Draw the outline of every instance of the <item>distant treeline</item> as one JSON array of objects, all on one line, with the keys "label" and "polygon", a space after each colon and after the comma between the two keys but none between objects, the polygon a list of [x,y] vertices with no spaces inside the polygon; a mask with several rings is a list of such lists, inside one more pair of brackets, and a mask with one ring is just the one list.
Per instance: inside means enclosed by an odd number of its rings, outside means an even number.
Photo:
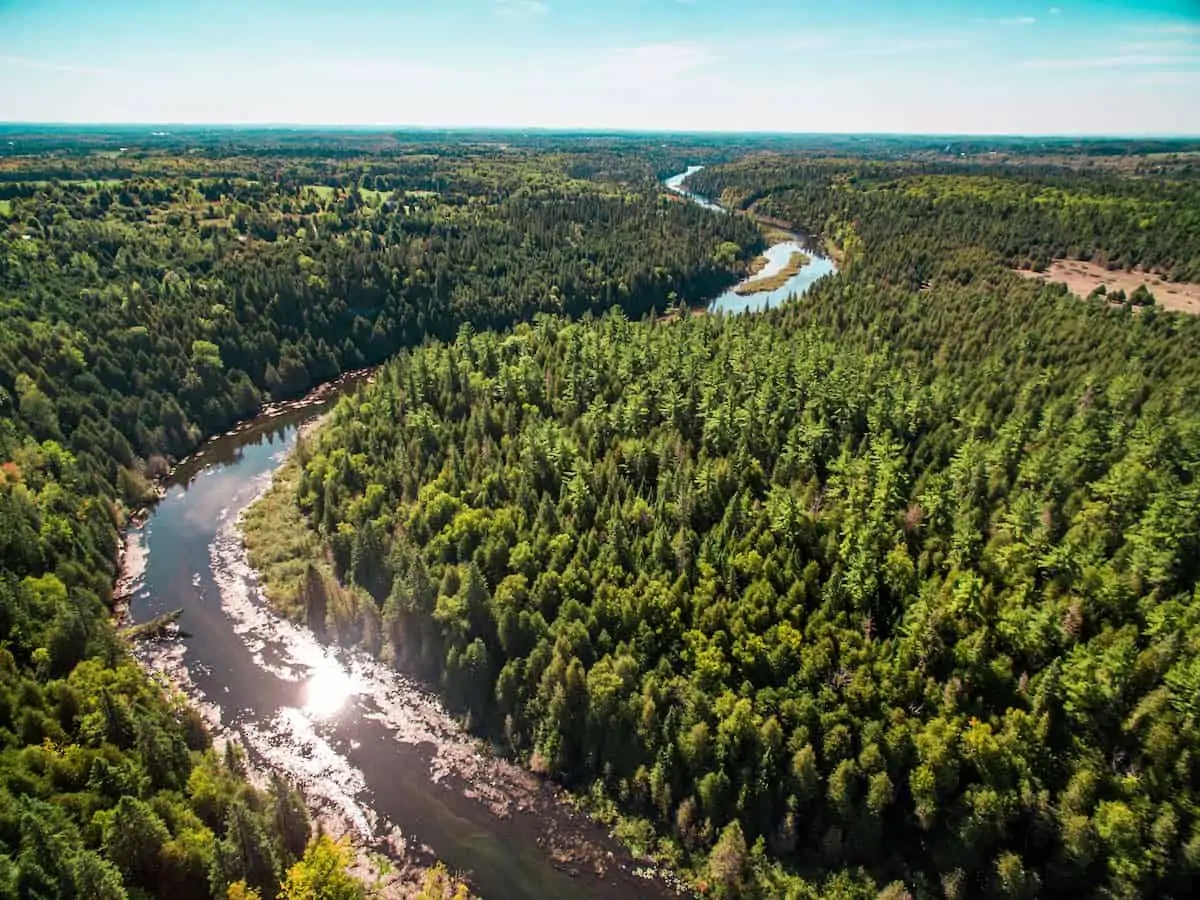
[{"label": "distant treeline", "polygon": [[[1016,157],[1132,158],[1163,154],[1192,154],[1200,152],[1200,140],[1189,138],[1108,138],[875,134],[699,133],[553,131],[536,129],[414,129],[167,125],[130,125],[63,126],[32,124],[0,124],[0,157],[28,154],[49,154],[78,158],[99,152],[125,151],[131,154],[174,154],[185,151],[218,157],[283,155],[293,158],[312,157],[346,159],[364,155],[388,157],[415,151],[463,158],[491,150],[537,154],[564,153],[600,153],[652,161],[668,154],[696,163],[731,160],[746,154],[763,152],[887,159],[922,157],[960,158],[991,154]],[[684,166],[661,172],[672,175]]]},{"label": "distant treeline", "polygon": [[855,256],[856,248],[870,248],[857,259],[881,279],[916,289],[940,274],[966,282],[979,267],[978,254],[1008,265],[1044,269],[1053,258],[1083,259],[1120,269],[1141,267],[1180,282],[1200,279],[1200,168],[1155,176],[1042,164],[1027,166],[929,163],[766,157],[701,170],[688,181],[691,188],[737,206],[784,219],[826,236]]}]

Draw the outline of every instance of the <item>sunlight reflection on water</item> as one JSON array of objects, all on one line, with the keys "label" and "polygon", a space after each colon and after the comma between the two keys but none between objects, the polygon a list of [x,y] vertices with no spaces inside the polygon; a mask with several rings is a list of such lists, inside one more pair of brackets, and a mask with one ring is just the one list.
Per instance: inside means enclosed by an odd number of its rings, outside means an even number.
[{"label": "sunlight reflection on water", "polygon": [[356,691],[355,683],[345,669],[336,659],[326,658],[318,667],[312,670],[304,689],[304,711],[317,718],[327,718],[339,712],[348,700]]}]

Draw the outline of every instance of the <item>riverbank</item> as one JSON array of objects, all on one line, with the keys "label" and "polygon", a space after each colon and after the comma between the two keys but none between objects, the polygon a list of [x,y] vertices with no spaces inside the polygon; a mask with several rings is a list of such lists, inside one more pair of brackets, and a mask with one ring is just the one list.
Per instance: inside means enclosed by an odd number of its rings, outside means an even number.
[{"label": "riverbank", "polygon": [[321,556],[318,538],[304,519],[294,499],[300,476],[300,467],[294,450],[275,473],[261,496],[242,513],[240,533],[251,566],[256,572],[260,589],[269,605],[278,612],[297,623],[306,624],[303,606],[299,601],[300,586],[309,566],[313,566],[324,576],[332,577],[332,569]]},{"label": "riverbank", "polygon": [[[147,525],[173,488],[185,486],[207,469],[237,460],[237,443],[297,419],[313,415],[313,411],[329,404],[349,388],[368,381],[374,368],[353,371],[320,385],[302,397],[264,405],[256,416],[241,422],[228,431],[210,437],[195,452],[175,462],[153,480],[153,496],[128,514],[122,528],[117,557],[118,576],[114,585],[113,622],[130,641],[135,656],[144,671],[166,694],[183,697],[198,714],[219,754],[231,743],[245,746],[220,706],[200,690],[192,677],[186,661],[186,629],[174,627],[185,611],[180,609],[131,625],[131,603],[135,596],[146,591],[145,579],[148,566]],[[435,856],[419,846],[408,846],[398,833],[368,843],[351,818],[289,778],[302,795],[309,812],[312,838],[323,835],[350,842],[353,861],[348,871],[381,900],[404,900],[436,885],[449,885],[445,897],[451,897],[458,883]],[[259,790],[267,790],[275,772],[253,756],[243,759],[245,781]],[[170,619],[172,626],[135,642],[135,638],[154,623]]]},{"label": "riverbank", "polygon": [[[614,896],[608,888],[631,875],[660,898],[688,896],[690,892],[679,879],[659,866],[657,849],[640,842],[621,839],[643,831],[612,815],[612,808],[602,808],[498,756],[467,733],[447,715],[441,713],[425,723],[434,754],[425,762],[442,786],[485,808],[498,824],[510,829],[537,828],[537,841],[557,869],[579,880],[579,890],[588,896]],[[381,634],[375,604],[362,593],[339,582],[314,533],[295,502],[306,440],[312,438],[312,425],[274,473],[269,484],[239,518],[238,528],[247,563],[254,570],[261,595],[277,613],[320,634],[328,645],[341,645],[352,651],[366,650],[388,667],[395,664],[397,654],[390,635]],[[324,612],[323,622],[314,621],[315,609]]]},{"label": "riverbank", "polygon": [[334,380],[320,384],[301,397],[264,404],[254,416],[243,420],[225,432],[211,435],[195,451],[179,460],[166,459],[162,470],[150,478],[150,490],[145,502],[127,511],[121,527],[114,565],[118,574],[114,583],[111,606],[111,618],[115,628],[127,627],[130,599],[145,566],[144,550],[139,541],[130,539],[144,525],[156,507],[165,497],[169,485],[186,484],[207,466],[228,462],[231,456],[229,447],[250,433],[268,428],[294,417],[305,417],[313,408],[328,404],[347,389],[360,383],[369,383],[375,368],[371,367],[345,372]]},{"label": "riverbank", "polygon": [[[304,785],[291,782],[291,786],[299,791],[309,814],[310,838],[327,835],[335,840],[348,842],[353,853],[349,873],[370,888],[372,897],[381,900],[410,900],[436,879],[446,877],[446,870],[440,861],[423,847],[408,845],[401,834],[394,833],[368,843],[352,818],[304,789]],[[142,667],[165,693],[185,697],[189,706],[196,710],[212,739],[214,751],[223,757],[229,744],[242,744],[237,733],[225,719],[219,706],[207,698],[192,679],[186,662],[184,642],[176,638],[143,642],[134,653]],[[261,792],[268,790],[274,771],[248,754],[242,761],[242,773],[246,782]]]},{"label": "riverbank", "polygon": [[[784,243],[795,241],[798,237],[790,232],[766,223],[759,221],[759,225],[768,248]],[[770,265],[771,259],[769,253],[765,252],[751,260],[747,268],[746,279],[754,278]]]},{"label": "riverbank", "polygon": [[[180,608],[187,638],[140,642],[133,649],[144,669],[168,690],[184,694],[220,740],[239,743],[256,771],[282,777],[302,794],[315,820],[353,836],[366,859],[382,855],[409,892],[437,860],[468,876],[474,894],[518,900],[572,900],[581,894],[606,900],[663,900],[679,896],[646,860],[632,857],[603,828],[571,806],[562,788],[496,756],[467,734],[430,691],[368,652],[378,631],[334,633],[339,640],[325,640],[269,609],[239,532],[242,512],[271,487],[273,473],[287,460],[300,432],[321,415],[321,407],[309,405],[294,414],[272,417],[210,446],[199,469],[178,469],[143,525],[130,530],[128,558],[140,560],[140,573],[127,572],[133,621],[146,622]],[[305,535],[296,518],[285,521],[293,535]],[[372,600],[360,608],[365,617],[378,609]]]},{"label": "riverbank", "polygon": [[[373,891],[372,896],[384,900],[405,900],[413,897],[433,878],[445,869],[432,854],[423,854],[421,847],[408,847],[398,833],[368,846],[350,817],[305,791],[303,785],[292,783],[292,787],[299,790],[309,814],[310,838],[327,835],[336,840],[348,840],[352,849],[353,862],[348,871]],[[184,642],[176,637],[142,642],[136,647],[135,656],[145,672],[166,694],[184,697],[189,706],[196,710],[212,740],[214,751],[223,757],[229,744],[242,745],[236,732],[222,714],[222,709],[199,690],[188,669]],[[245,781],[259,791],[267,791],[273,772],[252,756],[247,755],[242,759],[241,770]],[[136,583],[139,576],[131,576]]]}]

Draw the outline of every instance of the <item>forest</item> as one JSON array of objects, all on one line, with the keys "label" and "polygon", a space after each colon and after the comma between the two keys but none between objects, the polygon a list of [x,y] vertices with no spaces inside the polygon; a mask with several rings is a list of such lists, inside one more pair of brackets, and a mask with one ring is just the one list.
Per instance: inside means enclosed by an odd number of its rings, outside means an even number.
[{"label": "forest", "polygon": [[502,334],[463,327],[455,339],[403,352],[306,444],[268,504],[293,503],[325,549],[293,560],[267,514],[252,518],[247,541],[262,561],[275,601],[337,642],[362,644],[435,683],[466,722],[536,770],[570,785],[625,836],[691,874],[700,892],[719,897],[1191,897],[1200,873],[1196,769],[1200,578],[1200,321],[1026,282],[1007,269],[1037,254],[1071,253],[1190,274],[1196,255],[1194,180],[1128,183],[1112,172],[950,169],[871,186],[877,162],[766,158],[703,170],[689,186],[824,235],[846,264],[801,301],[760,316],[633,321],[619,310],[577,321],[543,315]]},{"label": "forest", "polygon": [[1017,167],[973,161],[942,162],[766,157],[705,169],[692,176],[689,186],[705,195],[721,198],[725,205],[787,220],[851,252],[860,245],[869,245],[872,270],[887,283],[919,288],[967,250],[980,252],[992,260],[966,261],[960,281],[982,262],[998,260],[1012,266],[1044,270],[1054,258],[1080,259],[1119,269],[1141,268],[1175,281],[1200,281],[1200,170],[1193,161],[1166,172],[1148,166],[1129,172],[1112,167],[1081,170],[1070,166],[1031,164]]},{"label": "forest", "polygon": [[453,337],[462,323],[499,328],[541,310],[572,314],[619,305],[636,317],[730,285],[763,240],[749,220],[720,217],[662,198],[652,172],[635,166],[630,180],[584,181],[569,166],[631,170],[620,156],[480,153],[419,148],[401,158],[308,159],[269,154],[209,158],[147,150],[114,178],[110,154],[6,156],[0,204],[0,896],[18,898],[223,897],[234,883],[272,898],[283,881],[306,878],[306,851],[325,861],[342,851],[322,844],[305,850],[309,829],[304,807],[284,784],[259,792],[245,784],[240,760],[213,754],[197,713],[146,680],[109,622],[120,529],[133,511],[154,498],[154,481],[208,437],[257,412],[264,402],[292,398],[345,371],[370,365],[426,338]]},{"label": "forest", "polygon": [[[144,676],[110,621],[119,531],[172,463],[236,422],[348,370],[386,362],[372,386],[343,401],[317,436],[303,443],[249,543],[290,542],[295,558],[277,558],[274,599],[335,642],[364,645],[435,684],[467,725],[537,771],[566,784],[626,839],[670,861],[706,895],[729,897],[1191,896],[1200,870],[1196,764],[1200,684],[1199,321],[1027,282],[1007,270],[1064,256],[1197,278],[1197,176],[1185,147],[1049,147],[1011,143],[994,163],[983,148],[844,139],[812,145],[692,139],[219,133],[140,143],[130,134],[44,130],[0,160],[0,898],[361,896],[367,888],[342,878],[347,847],[311,837],[302,801],[283,783],[251,788],[239,749],[216,752],[195,711]],[[660,177],[703,161],[690,187],[824,238],[844,264],[800,302],[748,318],[661,316],[733,285],[764,244],[752,215],[716,215],[665,194]]]}]

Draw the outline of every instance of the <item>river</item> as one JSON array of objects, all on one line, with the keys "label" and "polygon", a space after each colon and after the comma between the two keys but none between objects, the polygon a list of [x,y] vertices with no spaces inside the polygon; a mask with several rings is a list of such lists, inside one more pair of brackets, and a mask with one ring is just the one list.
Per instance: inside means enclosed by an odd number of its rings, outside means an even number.
[{"label": "river", "polygon": [[474,890],[485,898],[659,898],[679,896],[656,875],[644,870],[599,827],[567,806],[559,789],[479,748],[426,689],[364,654],[325,647],[310,632],[271,613],[260,597],[237,530],[238,515],[261,493],[297,438],[298,429],[325,410],[349,383],[300,408],[283,409],[214,440],[174,472],[163,497],[142,525],[127,535],[127,566],[131,575],[130,618],[137,623],[181,607],[184,637],[139,645],[137,653],[147,667],[170,676],[205,712],[221,734],[240,740],[257,770],[278,772],[302,789],[313,811],[356,832],[361,841],[408,865],[441,859],[454,871],[467,874]]},{"label": "river", "polygon": [[[314,813],[357,834],[360,841],[409,866],[441,859],[482,897],[517,900],[577,900],[581,897],[633,900],[681,896],[661,874],[644,867],[589,819],[574,812],[559,789],[492,754],[465,735],[429,690],[364,654],[325,646],[309,631],[270,612],[260,595],[237,529],[240,513],[259,495],[294,444],[299,430],[358,384],[360,376],[325,389],[302,403],[280,407],[209,443],[173,471],[161,502],[126,537],[126,567],[130,620],[140,623],[181,607],[183,637],[138,645],[137,653],[145,666],[170,678],[202,708],[220,735],[242,742],[256,770],[281,774],[301,789]],[[744,297],[730,291],[711,302],[709,309],[732,312],[772,305],[801,292],[834,266],[815,254],[814,261],[777,291]],[[799,236],[770,248],[768,274],[782,266],[803,241]],[[681,187],[695,167],[667,181],[667,186],[706,208],[723,213],[722,207]]]},{"label": "river", "polygon": [[[760,271],[709,302],[707,311],[733,314],[762,310],[777,306],[791,298],[804,295],[817,280],[836,271],[836,265],[823,251],[816,242],[797,234],[792,234],[790,239],[773,245],[766,250],[767,265]],[[744,295],[737,293],[738,288],[750,281],[768,277],[782,270],[795,252],[804,252],[811,260],[780,287],[773,290]],[[687,178],[701,170],[703,166],[689,166],[686,171],[667,178],[663,184],[670,190],[713,212],[728,213],[725,208],[706,197],[683,187]]]}]

